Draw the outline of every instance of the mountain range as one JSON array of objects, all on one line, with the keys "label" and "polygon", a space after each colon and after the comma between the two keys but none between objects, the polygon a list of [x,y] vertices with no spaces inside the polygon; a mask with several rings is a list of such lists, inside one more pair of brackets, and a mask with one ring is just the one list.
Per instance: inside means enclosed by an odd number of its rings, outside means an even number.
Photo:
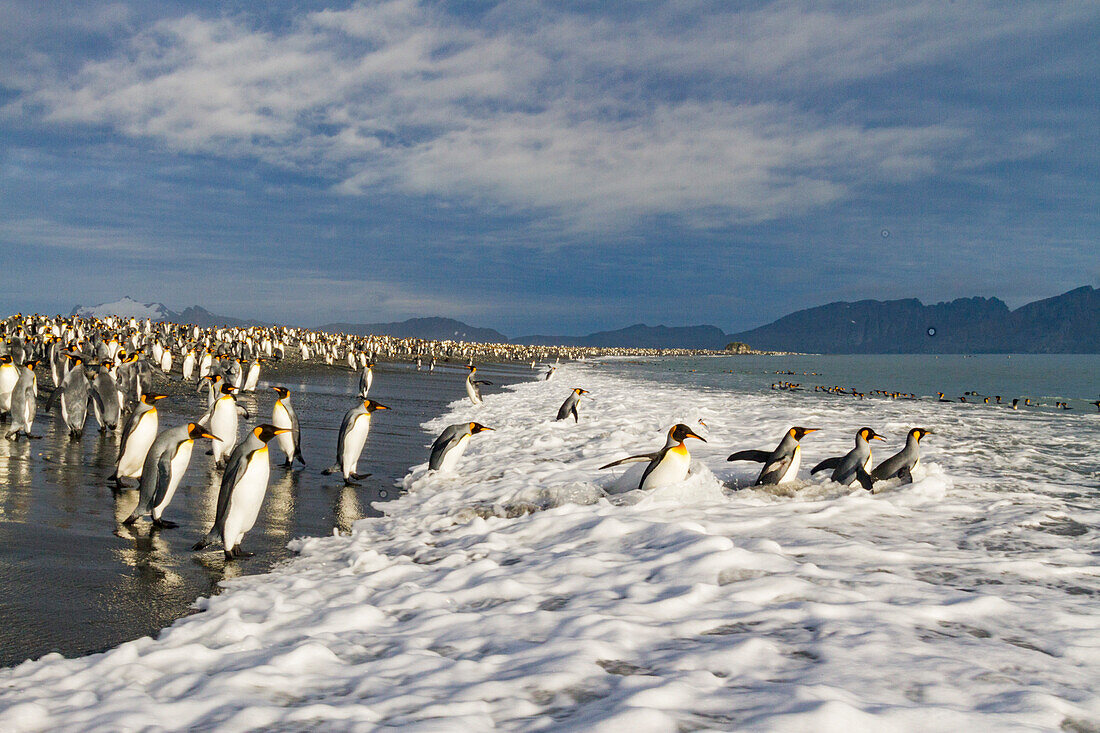
[{"label": "mountain range", "polygon": [[[1100,291],[1088,285],[1011,310],[998,298],[973,297],[927,305],[916,299],[839,302],[797,311],[764,326],[731,335],[712,325],[673,327],[636,324],[621,329],[597,332],[584,336],[534,335],[511,339],[493,329],[477,328],[450,318],[417,318],[391,323],[330,323],[320,327],[324,331],[364,335],[369,333],[437,340],[462,340],[482,342],[599,347],[721,349],[732,342],[744,342],[759,350],[813,353],[1100,353]],[[142,304],[128,297],[119,301],[90,307],[74,307],[73,314],[98,316],[115,315],[197,324],[204,327],[265,325],[260,322],[218,315],[194,305],[176,314],[161,303]]]}]

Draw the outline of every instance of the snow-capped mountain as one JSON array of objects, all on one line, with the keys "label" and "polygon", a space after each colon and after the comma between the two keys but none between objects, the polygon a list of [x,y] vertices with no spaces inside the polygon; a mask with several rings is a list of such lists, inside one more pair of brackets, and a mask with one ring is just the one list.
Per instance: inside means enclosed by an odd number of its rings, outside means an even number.
[{"label": "snow-capped mountain", "polygon": [[154,321],[168,321],[173,320],[178,316],[163,304],[158,302],[144,304],[134,300],[128,295],[117,301],[90,306],[76,305],[70,314],[84,317],[101,318],[109,316],[117,316],[127,318],[133,317],[141,319],[148,318]]}]

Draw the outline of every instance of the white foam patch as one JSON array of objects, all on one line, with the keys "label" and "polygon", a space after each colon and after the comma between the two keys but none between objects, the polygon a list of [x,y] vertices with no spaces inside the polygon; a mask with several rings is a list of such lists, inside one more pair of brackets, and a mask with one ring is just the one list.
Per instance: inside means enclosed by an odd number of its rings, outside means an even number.
[{"label": "white foam patch", "polygon": [[[455,475],[410,471],[404,497],[378,506],[387,516],[358,521],[351,536],[296,540],[301,557],[269,574],[234,579],[222,595],[200,602],[205,612],[179,621],[155,639],[141,639],[102,654],[70,660],[54,655],[0,673],[0,730],[337,730],[398,726],[410,730],[536,729],[666,731],[696,729],[814,731],[1090,729],[1100,723],[1100,630],[1095,458],[1096,428],[1081,420],[1071,432],[1052,418],[1010,422],[1004,411],[984,415],[930,403],[852,402],[803,396],[689,390],[623,377],[610,367],[565,365],[554,381],[518,385],[476,407],[456,401],[448,415],[427,425],[433,435],[451,423],[474,419],[497,429],[474,437]],[[873,494],[806,477],[813,462],[848,450],[855,428],[869,423],[892,440],[875,451],[878,461],[899,447],[910,424],[934,427],[916,484],[882,486]],[[688,480],[650,493],[637,490],[638,467],[597,470],[604,462],[658,448],[671,423],[708,423],[707,443],[690,442],[694,461]],[[806,439],[802,483],[788,487],[751,488],[759,465],[724,461],[732,450],[773,447],[785,429],[796,424],[823,428]],[[590,389],[597,400],[581,402],[581,424],[551,420],[572,385]]]}]

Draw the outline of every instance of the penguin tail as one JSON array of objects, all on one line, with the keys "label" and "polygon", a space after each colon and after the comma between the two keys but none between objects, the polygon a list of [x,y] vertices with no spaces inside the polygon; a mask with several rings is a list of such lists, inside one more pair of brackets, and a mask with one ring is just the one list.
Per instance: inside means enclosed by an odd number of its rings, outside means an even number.
[{"label": "penguin tail", "polygon": [[339,464],[334,464],[334,465],[321,471],[322,475],[329,475],[343,471]]},{"label": "penguin tail", "polygon": [[296,450],[294,458],[300,462],[302,466],[306,466],[307,464],[304,459],[300,450]]}]

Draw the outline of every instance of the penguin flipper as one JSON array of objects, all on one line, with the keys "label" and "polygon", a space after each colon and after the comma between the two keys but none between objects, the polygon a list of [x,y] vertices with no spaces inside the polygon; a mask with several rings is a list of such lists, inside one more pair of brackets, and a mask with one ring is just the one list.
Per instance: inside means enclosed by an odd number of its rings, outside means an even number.
[{"label": "penguin flipper", "polygon": [[872,491],[875,480],[863,467],[862,465],[857,464],[855,468],[855,474],[858,481],[865,490]]},{"label": "penguin flipper", "polygon": [[44,410],[48,413],[64,391],[64,385],[60,385],[52,391],[47,400]]},{"label": "penguin flipper", "polygon": [[474,384],[483,385],[487,385],[491,386],[494,384],[490,381],[486,380],[474,380],[473,382]]},{"label": "penguin flipper", "polygon": [[830,469],[834,469],[838,467],[843,459],[843,457],[832,457],[824,460],[811,469],[811,474]]},{"label": "penguin flipper", "polygon": [[730,461],[749,461],[762,463],[767,461],[771,454],[771,452],[760,450],[743,450],[732,454],[725,460]]},{"label": "penguin flipper", "polygon": [[652,461],[660,454],[656,453],[651,453],[632,456],[612,462],[598,468],[598,470],[602,470],[616,466],[632,462]]},{"label": "penguin flipper", "polygon": [[145,512],[152,513],[153,508],[160,504],[167,492],[167,489],[170,482],[171,464],[171,454],[166,450],[158,462],[158,472],[155,490],[149,500],[145,508]]}]

